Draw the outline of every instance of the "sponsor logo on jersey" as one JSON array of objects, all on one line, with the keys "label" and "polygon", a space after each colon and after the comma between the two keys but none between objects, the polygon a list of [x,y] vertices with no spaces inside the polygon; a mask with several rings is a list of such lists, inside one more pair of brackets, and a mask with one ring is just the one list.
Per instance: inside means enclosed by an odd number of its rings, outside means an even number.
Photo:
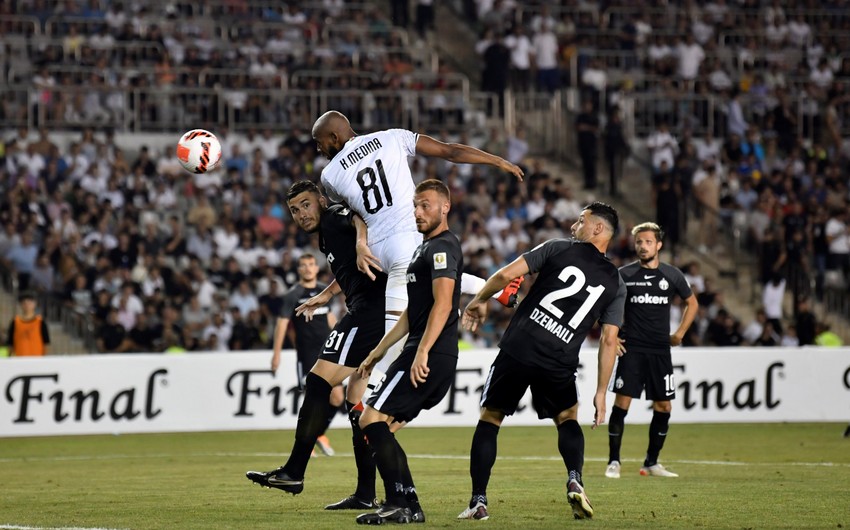
[{"label": "sponsor logo on jersey", "polygon": [[650,279],[655,278],[655,275],[646,275],[645,274],[644,279]]},{"label": "sponsor logo on jersey", "polygon": [[333,262],[335,258],[332,253],[328,253],[330,254],[327,254],[327,259],[328,263],[333,263]]},{"label": "sponsor logo on jersey", "polygon": [[434,269],[436,270],[447,269],[447,258],[445,252],[434,253],[433,259],[434,263]]},{"label": "sponsor logo on jersey", "polygon": [[642,294],[640,295],[633,295],[629,300],[630,303],[641,304],[669,304],[669,297],[665,296],[655,296],[647,294]]},{"label": "sponsor logo on jersey", "polygon": [[662,290],[666,290],[669,288],[669,284],[666,279],[662,278],[660,282],[659,283],[659,288]]},{"label": "sponsor logo on jersey", "polygon": [[415,283],[416,281],[416,275],[413,273],[409,273],[406,275],[407,281],[407,283]]}]

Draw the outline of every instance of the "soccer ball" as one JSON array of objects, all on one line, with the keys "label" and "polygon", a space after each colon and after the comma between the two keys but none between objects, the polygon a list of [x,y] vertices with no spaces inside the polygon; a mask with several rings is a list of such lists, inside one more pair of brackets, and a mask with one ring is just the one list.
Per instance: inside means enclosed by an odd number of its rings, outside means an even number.
[{"label": "soccer ball", "polygon": [[194,129],[185,133],[180,139],[177,145],[176,154],[180,162],[187,171],[194,173],[204,173],[217,167],[221,159],[221,145],[215,135],[208,131],[201,129]]}]

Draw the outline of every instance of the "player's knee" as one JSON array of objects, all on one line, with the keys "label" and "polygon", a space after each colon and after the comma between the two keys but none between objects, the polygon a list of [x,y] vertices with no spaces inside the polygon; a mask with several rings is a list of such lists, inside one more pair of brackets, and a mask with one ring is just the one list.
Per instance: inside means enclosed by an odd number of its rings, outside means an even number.
[{"label": "player's knee", "polygon": [[500,427],[504,419],[505,414],[499,410],[482,407],[480,416],[480,420]]},{"label": "player's knee", "polygon": [[671,413],[672,409],[672,402],[668,400],[669,401],[657,401],[653,402],[653,410],[658,412],[665,413]]}]

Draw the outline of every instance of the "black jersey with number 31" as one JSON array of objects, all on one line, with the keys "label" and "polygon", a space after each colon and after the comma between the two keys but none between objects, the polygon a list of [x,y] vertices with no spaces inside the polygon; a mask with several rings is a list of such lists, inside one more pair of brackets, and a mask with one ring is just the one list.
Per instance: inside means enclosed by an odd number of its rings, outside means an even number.
[{"label": "black jersey with number 31", "polygon": [[588,332],[596,321],[620,327],[622,323],[626,290],[616,267],[593,244],[565,239],[552,239],[523,254],[530,273],[539,273],[532,287],[517,309],[500,343],[500,347],[508,354],[524,364],[549,370],[555,370],[577,366],[579,349]]},{"label": "black jersey with number 31", "polygon": [[407,270],[407,282],[409,335],[404,349],[418,345],[424,334],[430,312],[434,304],[432,281],[437,278],[450,278],[455,280],[451,310],[441,333],[431,349],[431,353],[458,356],[458,324],[461,281],[460,277],[463,269],[463,256],[459,241],[454,234],[447,230],[432,238],[424,241],[416,250]]}]

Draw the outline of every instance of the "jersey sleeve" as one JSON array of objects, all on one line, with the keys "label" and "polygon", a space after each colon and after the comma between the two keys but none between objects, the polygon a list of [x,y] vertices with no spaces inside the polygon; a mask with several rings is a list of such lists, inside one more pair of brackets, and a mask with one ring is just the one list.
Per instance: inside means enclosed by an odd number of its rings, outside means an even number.
[{"label": "jersey sleeve", "polygon": [[429,246],[428,251],[428,262],[431,273],[432,280],[438,278],[450,278],[457,281],[460,275],[459,264],[461,260],[461,252],[460,245],[443,239],[434,240]]},{"label": "jersey sleeve", "polygon": [[573,240],[561,239],[551,239],[539,245],[533,249],[523,254],[523,256],[529,268],[529,273],[533,274],[537,272],[541,269],[548,258],[558,253],[571,247],[573,243]]},{"label": "jersey sleeve", "polygon": [[405,129],[390,129],[389,131],[397,141],[407,156],[416,156],[416,144],[418,140],[419,134]]},{"label": "jersey sleeve", "polygon": [[321,181],[324,188],[326,194],[331,201],[337,203],[343,201],[342,197],[330,183],[326,177],[325,171],[324,170],[321,177]]},{"label": "jersey sleeve", "polygon": [[624,316],[624,310],[627,293],[626,285],[621,276],[618,275],[618,288],[616,296],[612,301],[605,309],[599,320],[600,324],[607,324],[615,326],[622,327]]},{"label": "jersey sleeve", "polygon": [[690,297],[693,293],[691,288],[682,272],[678,269],[669,265],[664,271],[666,277],[667,276],[674,289],[674,292],[684,300]]},{"label": "jersey sleeve", "polygon": [[298,295],[298,285],[284,295],[280,311],[278,318],[292,319],[296,308],[299,296]]}]

